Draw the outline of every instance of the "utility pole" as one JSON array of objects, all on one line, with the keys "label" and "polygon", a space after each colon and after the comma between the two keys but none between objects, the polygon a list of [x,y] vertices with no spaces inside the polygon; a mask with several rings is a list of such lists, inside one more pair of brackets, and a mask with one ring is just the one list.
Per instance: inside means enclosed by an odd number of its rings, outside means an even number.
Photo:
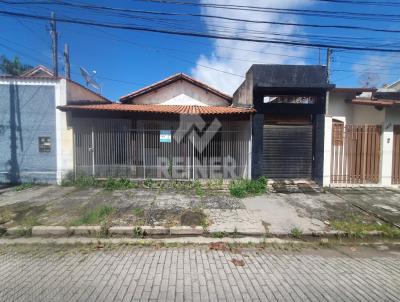
[{"label": "utility pole", "polygon": [[53,69],[53,73],[55,77],[58,77],[58,60],[57,56],[58,52],[58,35],[56,27],[56,21],[55,14],[53,11],[51,14],[51,23],[50,21],[51,30],[50,35],[51,33],[52,46],[52,51]]},{"label": "utility pole", "polygon": [[65,73],[66,79],[70,80],[69,79],[71,78],[70,71],[70,63],[69,48],[68,44],[65,44],[64,47],[64,55]]},{"label": "utility pole", "polygon": [[330,82],[331,70],[330,72],[331,64],[331,59],[332,51],[329,47],[327,50],[327,53],[326,65],[327,73],[327,81],[328,83]]},{"label": "utility pole", "polygon": [[318,64],[321,65],[321,48],[318,48]]}]

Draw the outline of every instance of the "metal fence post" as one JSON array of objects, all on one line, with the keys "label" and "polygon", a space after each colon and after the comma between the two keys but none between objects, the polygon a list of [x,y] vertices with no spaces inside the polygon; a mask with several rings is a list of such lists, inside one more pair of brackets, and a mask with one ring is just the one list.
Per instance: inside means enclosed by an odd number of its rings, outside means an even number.
[{"label": "metal fence post", "polygon": [[145,152],[145,132],[143,128],[143,143],[142,152],[143,156],[142,154],[143,162],[143,178],[146,179],[146,164],[145,157],[146,159]]},{"label": "metal fence post", "polygon": [[95,143],[94,134],[94,130],[92,126],[91,137],[91,142],[92,146],[91,150],[92,154],[92,176],[95,177],[95,156],[94,141]]},{"label": "metal fence post", "polygon": [[192,133],[192,167],[193,173],[192,177],[194,181],[195,179],[195,154],[194,156],[195,150],[195,140],[194,131],[195,131],[193,128]]}]

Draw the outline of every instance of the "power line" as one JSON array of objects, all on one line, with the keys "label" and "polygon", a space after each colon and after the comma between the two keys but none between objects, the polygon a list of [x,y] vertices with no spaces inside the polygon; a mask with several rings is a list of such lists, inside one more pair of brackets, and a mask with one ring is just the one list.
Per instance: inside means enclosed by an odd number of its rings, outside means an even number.
[{"label": "power line", "polygon": [[[198,55],[198,52],[190,51],[183,49],[165,47],[135,42],[127,39],[122,38],[118,36],[96,28],[93,28],[94,30],[97,29],[97,31],[110,36],[114,38],[114,40],[130,44],[139,47],[146,49],[151,49],[156,51],[161,50],[177,52],[185,53],[194,54]],[[310,60],[317,60],[313,57],[309,57],[292,55],[262,51],[258,51],[246,49],[231,47],[222,47],[224,48],[242,51],[269,55],[281,57],[295,58],[299,59]],[[223,59],[237,61],[253,63],[261,63],[260,59],[258,61],[239,58],[238,57],[234,57],[215,55],[212,56],[218,59]],[[86,33],[70,30],[71,31],[78,34],[84,34]],[[184,40],[183,38],[178,40],[183,40],[189,42],[194,42],[192,41]],[[208,45],[209,44],[203,43],[198,44]]]},{"label": "power line", "polygon": [[[339,25],[331,25],[288,22],[283,22],[259,20],[254,20],[207,14],[183,13],[141,10],[125,8],[118,8],[106,6],[102,6],[83,3],[72,3],[61,1],[54,2],[44,1],[25,1],[19,2],[2,0],[1,2],[11,4],[31,4],[58,5],[84,9],[117,12],[125,14],[130,13],[136,13],[149,15],[166,16],[193,17],[209,18],[211,19],[224,20],[254,24],[264,24],[288,26],[294,26],[312,28],[349,29],[347,30],[369,31],[391,33],[400,33],[400,30],[384,28],[376,28],[361,26]],[[139,16],[132,16],[135,18],[144,18]],[[400,15],[396,15],[399,19],[400,22]]]},{"label": "power line", "polygon": [[[114,40],[133,45],[141,48],[155,50],[153,51],[160,52],[157,50],[163,50],[168,51],[185,53],[194,54],[198,54],[197,52],[181,49],[164,47],[141,43],[135,42],[132,41],[107,32],[99,29],[97,31],[112,37]],[[374,68],[379,67],[384,67],[385,70],[391,70],[394,68],[388,67],[389,64],[384,65],[371,63],[371,64],[362,63],[351,61],[344,61],[335,59],[333,63],[349,64],[359,66],[364,66]],[[222,56],[213,54],[213,58],[222,59],[235,61],[246,62],[256,64],[263,64],[262,60],[254,60],[244,59],[236,57]],[[310,57],[291,55],[259,51],[251,51],[257,53],[264,54],[275,56],[294,58],[316,61],[315,57]],[[163,54],[178,60],[198,65],[198,63],[179,57],[164,53]],[[252,50],[238,48],[234,48],[228,47],[230,49],[245,51],[250,51]],[[84,34],[83,32],[73,31],[75,33],[80,34]],[[210,66],[203,66],[199,65],[201,67],[210,68]],[[390,64],[392,67],[395,63],[391,62]],[[224,72],[226,71],[218,70],[217,71]],[[382,68],[379,70],[383,70]]]},{"label": "power line", "polygon": [[[73,24],[90,25],[99,27],[119,29],[148,32],[161,33],[171,35],[186,36],[202,38],[207,38],[227,40],[261,43],[279,44],[284,45],[309,47],[326,48],[351,50],[385,52],[398,53],[400,50],[391,48],[378,48],[366,47],[350,46],[330,44],[320,43],[311,43],[286,40],[276,40],[257,38],[251,38],[204,33],[204,32],[181,31],[177,31],[161,28],[152,28],[141,26],[125,24],[109,23],[102,23],[90,20],[80,19],[75,19],[58,17],[56,21],[66,23]],[[0,14],[19,17],[44,20],[49,21],[50,17],[38,15],[34,15],[9,11],[0,10]]]},{"label": "power line", "polygon": [[230,10],[237,10],[283,14],[302,15],[323,17],[339,19],[360,19],[360,15],[364,18],[362,20],[385,20],[382,18],[396,18],[400,17],[400,15],[396,14],[389,14],[367,13],[361,12],[339,11],[320,10],[302,9],[297,9],[281,8],[260,6],[242,5],[226,4],[206,3],[190,2],[186,1],[166,0],[132,0],[138,2],[146,2],[164,4],[168,4],[184,6],[191,6],[200,7],[221,9]]},{"label": "power line", "polygon": [[[40,59],[36,57],[31,55],[31,54],[14,48],[4,44],[0,43],[0,47],[1,46],[9,50],[34,60],[32,61],[38,64],[46,65],[49,63],[45,63]],[[111,78],[98,75],[95,76],[98,78],[103,79],[109,81],[125,84],[133,85],[138,86],[146,86],[147,84],[129,81]],[[81,73],[72,71],[71,73],[77,75],[81,75],[79,74]],[[72,65],[76,67],[77,67],[77,65],[71,64]]]},{"label": "power line", "polygon": [[[323,38],[327,43],[334,42],[340,43],[348,45],[354,40],[358,39],[361,40],[365,38],[358,37],[352,38],[354,37],[341,37],[333,36],[317,35],[313,35],[307,34],[309,35],[291,34],[284,34],[272,32],[265,32],[250,30],[252,32],[260,33],[264,36],[261,37],[265,39],[265,35],[269,35],[281,37],[281,36],[290,37],[311,38]],[[366,48],[367,47],[371,47],[371,45],[365,44],[363,43],[362,47]],[[148,20],[156,20],[151,18],[146,18],[138,17],[141,19]],[[361,46],[360,42],[354,41],[356,44],[356,46]],[[160,21],[160,19],[169,21],[172,19],[166,19],[158,18],[157,21]],[[89,6],[94,7],[90,5],[86,5],[83,7],[87,10]],[[138,18],[137,16],[128,15],[127,17]],[[112,8],[121,11],[125,11],[125,9]],[[247,28],[246,30],[243,29],[246,33],[250,31]],[[49,3],[45,2],[41,1],[36,3]],[[280,41],[286,41],[281,39],[274,39]],[[95,11],[99,6],[94,6]],[[334,40],[331,39],[339,39],[344,41]],[[297,40],[296,42],[305,42]],[[20,3],[26,3],[24,2],[17,2]],[[179,21],[185,21],[183,20],[176,20]],[[171,23],[167,23],[170,25],[171,27]],[[235,30],[239,30],[236,27]],[[226,26],[222,28],[227,28]],[[65,2],[61,2],[61,4],[63,3]],[[11,2],[14,3],[16,2]]]},{"label": "power line", "polygon": [[336,3],[346,4],[359,5],[363,5],[382,6],[396,6],[400,5],[400,3],[396,2],[391,2],[387,1],[383,2],[377,1],[369,1],[351,0],[312,0],[316,2]]}]

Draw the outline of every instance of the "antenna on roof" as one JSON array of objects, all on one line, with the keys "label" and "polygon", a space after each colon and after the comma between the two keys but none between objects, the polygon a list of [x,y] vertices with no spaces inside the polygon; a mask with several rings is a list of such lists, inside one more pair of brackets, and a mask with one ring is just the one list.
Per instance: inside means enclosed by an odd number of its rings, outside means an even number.
[{"label": "antenna on roof", "polygon": [[91,74],[85,69],[82,67],[80,67],[80,71],[82,76],[84,79],[86,83],[86,86],[88,86],[90,85],[96,89],[100,90],[100,95],[101,93],[101,86],[93,79],[96,74],[96,71],[92,71],[94,72]]}]

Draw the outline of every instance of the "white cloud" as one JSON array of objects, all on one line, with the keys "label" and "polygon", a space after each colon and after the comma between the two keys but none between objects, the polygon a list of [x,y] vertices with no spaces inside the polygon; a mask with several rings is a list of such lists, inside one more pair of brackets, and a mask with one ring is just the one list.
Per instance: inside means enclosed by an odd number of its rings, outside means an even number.
[{"label": "white cloud", "polygon": [[[274,44],[267,44],[241,41],[223,40],[215,40],[213,47],[213,52],[209,55],[201,55],[197,61],[197,65],[193,68],[191,72],[194,77],[216,88],[231,94],[236,90],[243,80],[243,78],[234,76],[202,67],[207,66],[230,73],[232,73],[244,76],[247,71],[253,63],[268,64],[303,64],[305,60],[297,57],[304,57],[307,51],[303,48]],[[266,24],[239,22],[234,22],[223,20],[204,18],[204,21],[209,31],[215,29],[214,25],[230,27],[230,31],[229,35],[235,35],[244,37],[252,35],[263,36],[253,31],[268,32],[277,32],[281,34],[288,34],[299,33],[299,29],[292,26],[283,26]],[[203,14],[222,16],[228,16],[232,18],[256,20],[287,22],[296,22],[295,18],[281,14],[274,14],[259,12],[240,10],[230,10],[211,8],[207,7],[202,9]],[[308,0],[276,0],[266,1],[244,0],[216,0],[212,3],[219,4],[230,5],[259,6],[279,8],[294,8],[308,3]],[[200,3],[209,3],[209,0],[201,0]],[[252,50],[252,52],[244,51],[238,49],[245,49]]]},{"label": "white cloud", "polygon": [[400,54],[373,54],[371,55],[365,55],[357,60],[357,63],[352,66],[352,69],[354,73],[359,85],[363,87],[374,87],[378,88],[386,84],[390,84],[394,81],[398,80],[398,77],[394,71],[397,68],[394,68],[395,64],[400,64]]}]

